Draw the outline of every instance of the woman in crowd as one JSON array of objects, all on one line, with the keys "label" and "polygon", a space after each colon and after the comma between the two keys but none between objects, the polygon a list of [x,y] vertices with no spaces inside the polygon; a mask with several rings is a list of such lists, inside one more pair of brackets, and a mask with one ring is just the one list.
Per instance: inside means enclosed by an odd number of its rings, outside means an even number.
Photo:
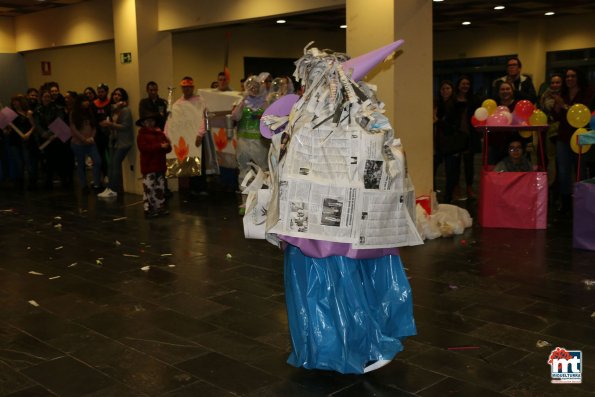
[{"label": "woman in crowd", "polygon": [[114,197],[123,192],[122,175],[122,163],[127,155],[134,142],[134,136],[132,116],[128,106],[128,93],[122,88],[115,88],[111,95],[111,101],[112,105],[111,114],[111,119],[104,120],[99,123],[101,127],[108,128],[110,132],[108,146],[109,159],[108,172],[108,183],[106,189],[97,196],[101,198]]},{"label": "woman in crowd", "polygon": [[448,81],[443,81],[440,85],[438,98],[436,106],[435,127],[435,145],[437,149],[434,160],[434,167],[436,171],[441,162],[444,161],[446,178],[446,187],[443,202],[450,203],[453,197],[453,193],[458,181],[460,173],[461,153],[466,146],[466,142],[460,142],[456,124],[454,95],[454,86],[452,82]]},{"label": "woman in crowd", "polygon": [[550,77],[549,85],[542,95],[539,100],[538,107],[548,116],[548,123],[547,138],[545,142],[547,161],[548,182],[551,187],[556,179],[556,147],[555,142],[558,134],[559,124],[553,117],[553,112],[557,99],[560,95],[563,82],[562,74],[556,73]]},{"label": "woman in crowd", "polygon": [[456,85],[454,103],[455,101],[455,115],[458,131],[467,136],[467,145],[463,150],[461,155],[464,167],[467,197],[470,199],[476,198],[473,190],[474,170],[474,157],[475,153],[481,153],[481,143],[479,134],[471,124],[471,117],[478,104],[474,97],[471,83],[471,79],[467,76],[461,76]]},{"label": "woman in crowd", "polygon": [[11,109],[18,115],[5,130],[8,139],[11,167],[11,178],[17,187],[23,187],[25,180],[25,169],[27,170],[28,178],[28,189],[35,189],[37,185],[39,152],[38,141],[34,127],[33,112],[29,109],[27,100],[25,96],[20,94],[11,98]]},{"label": "woman in crowd", "polygon": [[77,172],[81,189],[85,192],[88,191],[85,160],[86,156],[90,156],[92,160],[93,188],[97,192],[100,188],[101,164],[101,159],[95,142],[96,130],[96,124],[93,111],[87,95],[81,94],[77,97],[70,116],[70,125],[72,136],[71,143],[71,147],[75,157],[77,165]]},{"label": "woman in crowd", "polygon": [[572,150],[570,146],[570,139],[576,128],[570,125],[567,119],[567,113],[569,108],[575,104],[582,104],[588,106],[592,99],[592,95],[588,88],[588,83],[583,73],[577,69],[573,68],[569,68],[564,75],[564,83],[562,86],[560,96],[556,97],[552,112],[553,120],[559,122],[558,134],[556,140],[557,177],[561,202],[559,208],[560,212],[566,213],[571,210],[571,202],[573,171],[573,166],[577,161],[577,156]]},{"label": "woman in crowd", "polygon": [[101,171],[104,177],[108,177],[108,152],[110,129],[101,125],[101,121],[109,120],[111,116],[111,99],[109,96],[109,88],[106,84],[102,83],[97,86],[97,98],[91,102],[94,113],[95,120],[97,124],[96,129],[95,141],[101,160]]},{"label": "woman in crowd", "polygon": [[69,186],[72,181],[72,163],[67,160],[72,157],[70,154],[70,149],[67,143],[63,142],[50,130],[49,126],[57,119],[63,117],[63,109],[53,102],[49,91],[45,90],[41,92],[41,100],[40,104],[34,113],[35,126],[41,145],[42,150],[45,160],[45,187],[49,189],[53,188],[53,179],[55,175],[59,176],[63,187]]},{"label": "woman in crowd", "polygon": [[88,87],[84,89],[84,95],[87,96],[87,97],[92,104],[97,98],[97,94],[94,88],[92,87]]},{"label": "woman in crowd", "polygon": [[[488,160],[489,164],[496,164],[501,160],[507,156],[507,143],[514,137],[518,136],[518,132],[499,132],[489,134],[488,151]],[[497,106],[506,106],[511,114],[513,113],[517,101],[515,97],[514,87],[512,83],[508,82],[502,82],[499,87],[498,91]]]}]

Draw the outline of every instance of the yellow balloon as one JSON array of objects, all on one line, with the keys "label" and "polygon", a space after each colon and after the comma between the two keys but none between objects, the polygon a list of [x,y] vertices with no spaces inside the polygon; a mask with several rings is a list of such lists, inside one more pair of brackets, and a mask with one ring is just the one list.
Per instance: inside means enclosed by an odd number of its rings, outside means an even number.
[{"label": "yellow balloon", "polygon": [[492,99],[487,99],[483,101],[482,106],[488,110],[488,114],[490,115],[494,113],[497,107],[497,102]]},{"label": "yellow balloon", "polygon": [[529,124],[532,125],[547,125],[547,117],[545,113],[540,110],[535,110],[531,115],[529,118]]},{"label": "yellow balloon", "polygon": [[578,135],[580,135],[589,132],[584,128],[578,128],[573,134],[570,140],[570,144],[571,148],[574,152],[578,154],[580,150],[581,153],[585,153],[590,149],[591,145],[578,145]]},{"label": "yellow balloon", "polygon": [[529,130],[521,130],[520,132],[519,130],[519,135],[523,138],[527,138],[531,137],[534,132],[535,131]]},{"label": "yellow balloon", "polygon": [[591,113],[588,107],[582,104],[573,104],[568,110],[567,115],[567,119],[570,125],[576,128],[580,128],[586,126],[590,121],[591,117]]}]

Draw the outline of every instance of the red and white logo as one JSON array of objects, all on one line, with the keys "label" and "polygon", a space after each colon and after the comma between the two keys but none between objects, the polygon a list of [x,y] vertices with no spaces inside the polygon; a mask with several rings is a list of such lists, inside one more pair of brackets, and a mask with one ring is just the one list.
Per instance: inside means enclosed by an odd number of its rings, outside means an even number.
[{"label": "red and white logo", "polygon": [[551,382],[556,384],[567,383],[582,383],[582,351],[567,350],[564,348],[556,347],[556,349],[551,351],[550,355],[547,362],[551,367]]}]

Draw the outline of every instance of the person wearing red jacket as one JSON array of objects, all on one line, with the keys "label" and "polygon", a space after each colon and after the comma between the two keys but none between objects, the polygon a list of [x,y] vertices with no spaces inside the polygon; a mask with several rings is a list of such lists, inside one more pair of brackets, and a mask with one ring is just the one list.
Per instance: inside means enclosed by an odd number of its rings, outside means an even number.
[{"label": "person wearing red jacket", "polygon": [[153,218],[162,215],[167,215],[168,211],[165,208],[165,183],[166,161],[166,154],[172,150],[171,143],[168,137],[157,127],[160,118],[160,114],[148,114],[137,121],[137,125],[141,127],[138,133],[137,140],[137,144],[140,154],[140,158],[141,172],[143,176],[143,204],[146,217]]}]

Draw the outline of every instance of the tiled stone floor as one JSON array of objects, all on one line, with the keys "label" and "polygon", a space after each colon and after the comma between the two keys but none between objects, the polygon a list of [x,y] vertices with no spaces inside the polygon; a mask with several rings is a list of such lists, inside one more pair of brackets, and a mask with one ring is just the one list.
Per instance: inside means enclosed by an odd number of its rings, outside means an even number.
[{"label": "tiled stone floor", "polygon": [[[289,346],[284,301],[281,251],[263,241],[245,241],[234,195],[217,194],[192,200],[176,193],[171,201],[169,217],[144,220],[139,196],[129,195],[108,202],[70,191],[16,193],[5,189],[0,194],[0,395],[13,397],[226,396],[483,396],[595,396],[595,287],[589,289],[583,280],[595,280],[595,253],[571,249],[571,222],[552,213],[548,231],[490,230],[476,226],[457,237],[428,241],[425,245],[401,250],[412,286],[418,335],[407,340],[405,350],[388,366],[362,377],[292,368],[285,363]],[[551,349],[556,346],[583,350],[583,385],[551,385],[547,357]],[[455,346],[475,346],[474,350],[447,350]],[[539,340],[551,342],[551,347],[536,347]]]}]

